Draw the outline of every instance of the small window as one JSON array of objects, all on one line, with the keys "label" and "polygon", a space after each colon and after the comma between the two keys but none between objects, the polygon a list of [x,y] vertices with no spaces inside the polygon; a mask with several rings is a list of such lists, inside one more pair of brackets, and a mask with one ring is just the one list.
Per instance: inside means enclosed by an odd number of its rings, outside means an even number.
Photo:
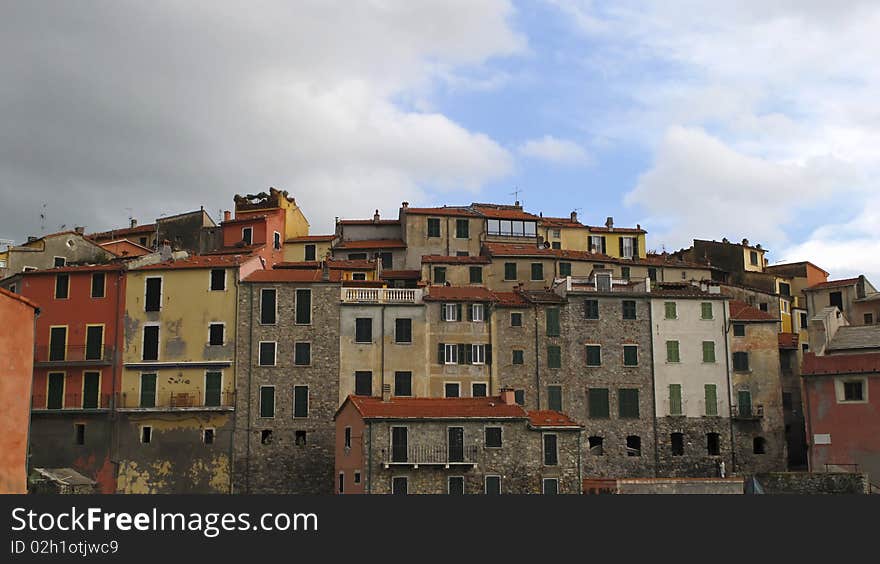
[{"label": "small window", "polygon": [[713,308],[711,302],[702,302],[701,305],[701,319],[708,320],[713,319]]},{"label": "small window", "polygon": [[221,346],[224,344],[225,332],[225,327],[223,323],[211,323],[209,326],[209,345],[214,346]]},{"label": "small window", "polygon": [[356,484],[360,484],[361,482],[361,473],[360,471],[356,471],[354,474],[354,483]]},{"label": "small window", "polygon": [[446,267],[436,266],[433,268],[434,274],[434,284],[445,284],[447,279],[446,276]]},{"label": "small window", "polygon": [[455,256],[460,257],[470,256],[469,252],[467,251],[456,251],[456,252]]},{"label": "small window", "polygon": [[559,273],[560,277],[566,277],[571,276],[572,270],[572,264],[568,262],[559,262]]},{"label": "small window", "polygon": [[355,272],[357,273],[352,273],[352,280],[357,281],[365,281],[366,279],[366,274],[362,272]]},{"label": "small window", "polygon": [[522,327],[522,313],[518,312],[512,312],[510,315],[510,323],[511,327]]},{"label": "small window", "polygon": [[273,234],[273,245],[275,250],[279,250],[282,248],[281,241],[281,236],[279,232],[275,231]]},{"label": "small window", "polygon": [[427,237],[440,237],[441,223],[439,218],[427,218]]},{"label": "small window", "polygon": [[341,493],[340,494],[344,493],[344,485],[345,481],[344,476],[344,472],[340,472],[338,476],[338,493]]},{"label": "small window", "polygon": [[408,495],[408,478],[404,476],[398,476],[392,478],[392,495]]},{"label": "small window", "polygon": [[448,480],[448,495],[464,495],[465,492],[464,487],[464,476],[450,476]]},{"label": "small window", "polygon": [[85,445],[85,424],[81,423],[75,423],[74,426],[74,445]]},{"label": "small window", "polygon": [[478,266],[469,266],[469,280],[471,284],[482,284],[483,280],[483,271],[482,267]]},{"label": "small window", "polygon": [[520,365],[524,364],[524,351],[516,349],[512,351],[512,364],[516,365]]},{"label": "small window", "polygon": [[712,432],[714,433],[707,433],[706,438],[707,450],[707,454],[711,456],[716,456],[720,455],[720,434]]},{"label": "small window", "polygon": [[69,295],[69,274],[56,274],[55,295],[55,299],[67,299]]},{"label": "small window", "polygon": [[488,448],[502,448],[502,427],[485,427],[485,446]]},{"label": "small window", "polygon": [[295,309],[295,324],[306,325],[311,324],[311,290],[307,289],[297,289],[295,294],[296,298]]},{"label": "small window", "polygon": [[624,267],[621,267],[621,277],[626,280],[630,280],[631,274],[630,267],[626,266],[622,266]]},{"label": "small window", "polygon": [[273,418],[275,415],[275,386],[261,386],[260,391],[260,417],[265,418]]},{"label": "small window", "polygon": [[684,435],[679,432],[675,432],[670,434],[670,442],[671,452],[672,456],[682,456],[684,453]]},{"label": "small window", "polygon": [[140,442],[144,444],[150,444],[152,439],[152,426],[142,426],[140,436]]},{"label": "small window", "polygon": [[395,343],[412,343],[412,320],[409,318],[397,318],[395,321]]},{"label": "small window", "polygon": [[516,263],[511,263],[509,262],[504,264],[504,280],[509,281],[513,281],[517,280],[517,267]]},{"label": "small window", "polygon": [[456,238],[463,239],[469,239],[469,220],[465,219],[456,219]]},{"label": "small window", "polygon": [[612,288],[612,277],[610,273],[599,273],[595,275],[595,286],[597,291],[602,292],[610,292]]},{"label": "small window", "polygon": [[456,382],[454,383],[445,383],[444,388],[444,397],[449,398],[456,398],[460,397],[460,384]]},{"label": "small window", "polygon": [[745,325],[741,323],[734,323],[733,326],[733,335],[736,337],[744,337],[745,335]]},{"label": "small window", "polygon": [[758,266],[758,253],[755,251],[750,251],[750,264],[754,266]]},{"label": "small window", "polygon": [[211,428],[207,428],[203,430],[203,444],[210,445],[214,443],[215,433],[215,429]]},{"label": "small window", "polygon": [[873,313],[865,313],[863,317],[865,326],[866,325],[870,325],[874,323]]},{"label": "small window", "polygon": [[648,270],[648,277],[652,282],[656,282],[657,280],[657,269],[654,267],[649,267]]},{"label": "small window", "polygon": [[546,321],[546,333],[548,337],[556,337],[560,336],[560,309],[557,307],[551,307],[546,309],[545,315]]},{"label": "small window", "polygon": [[105,297],[105,273],[101,272],[97,272],[92,274],[91,279],[91,298],[101,298]]},{"label": "small window", "polygon": [[372,343],[372,318],[357,318],[355,321],[355,343]]},{"label": "small window", "polygon": [[593,299],[589,299],[584,302],[585,319],[599,319],[599,304],[598,300]]},{"label": "small window", "polygon": [[261,289],[260,312],[260,323],[264,325],[272,325],[276,323],[276,301],[277,293],[275,289],[267,288]]},{"label": "small window", "polygon": [[555,345],[551,345],[547,347],[547,364],[548,368],[561,368],[561,348]]},{"label": "small window", "polygon": [[443,353],[443,363],[448,365],[453,364],[458,364],[458,345],[454,344],[440,344],[440,347],[442,347]]},{"label": "small window", "polygon": [[525,404],[525,390],[521,389],[516,389],[514,392],[514,400],[517,405],[524,406]]},{"label": "small window", "polygon": [[242,240],[245,245],[251,245],[253,241],[253,227],[244,227],[242,230]]},{"label": "small window", "polygon": [[547,385],[547,406],[549,410],[559,411],[563,411],[562,403],[563,405],[562,396],[562,387],[558,385]]},{"label": "small window", "polygon": [[296,430],[294,434],[295,442],[295,446],[305,446],[307,443],[307,432],[304,430]]},{"label": "small window", "polygon": [[355,395],[362,396],[372,396],[372,371],[355,371]]},{"label": "small window", "polygon": [[64,267],[66,264],[66,258],[64,257],[60,257],[56,256],[53,261],[53,265],[55,268]]},{"label": "small window", "polygon": [[557,435],[553,434],[545,434],[543,436],[544,466],[554,466],[558,465]]},{"label": "small window", "polygon": [[766,440],[762,437],[758,436],[753,439],[753,454],[757,454],[761,455],[766,454]]},{"label": "small window", "polygon": [[764,302],[763,302],[759,304],[759,309],[764,312],[767,312],[769,307],[768,303]]},{"label": "small window", "polygon": [[588,397],[589,417],[593,419],[606,419],[610,417],[609,392],[608,388],[590,388],[588,391]]},{"label": "small window", "polygon": [[733,370],[740,372],[744,372],[749,371],[749,352],[734,352],[732,356],[733,356]]},{"label": "small window", "polygon": [[622,300],[622,318],[629,320],[636,320],[636,302],[633,300]]},{"label": "small window", "polygon": [[599,436],[589,436],[588,439],[588,446],[590,454],[594,456],[604,456],[604,441],[603,437]]},{"label": "small window", "polygon": [[601,345],[586,345],[586,366],[601,366]]},{"label": "small window", "polygon": [[297,418],[303,418],[308,417],[309,403],[308,386],[294,386],[294,395],[293,416]]},{"label": "small window", "polygon": [[147,361],[157,361],[159,358],[159,325],[149,325],[143,327],[143,341],[142,360]]},{"label": "small window", "polygon": [[638,366],[638,345],[623,345],[624,361],[624,366]]},{"label": "small window", "polygon": [[627,456],[632,457],[637,457],[641,456],[641,440],[639,436],[631,435],[626,437],[626,452]]},{"label": "small window", "polygon": [[226,290],[226,269],[212,269],[210,275],[210,291],[222,291]]},{"label": "small window", "polygon": [[271,429],[265,429],[261,431],[261,444],[265,445],[272,444],[273,440],[273,434]]},{"label": "small window", "polygon": [[704,363],[716,363],[715,350],[715,341],[702,341],[702,354]]},{"label": "small window", "polygon": [[501,476],[485,476],[485,493],[488,495],[501,495]]},{"label": "small window", "polygon": [[412,396],[412,373],[408,371],[396,371],[394,378],[394,395],[396,396],[407,397]]},{"label": "small window", "polygon": [[367,260],[367,253],[363,252],[365,253],[351,253],[347,254],[348,260]]},{"label": "small window", "polygon": [[447,303],[442,306],[443,320],[451,322],[460,321],[461,319],[461,304],[451,303]]},{"label": "small window", "polygon": [[310,342],[296,342],[294,345],[294,365],[301,366],[307,366],[311,364],[310,360],[311,358]]},{"label": "small window", "polygon": [[677,319],[677,306],[676,302],[664,302],[665,314],[665,319]]},{"label": "small window", "polygon": [[472,397],[488,397],[488,387],[486,383],[476,382],[472,384]]},{"label": "small window", "polygon": [[147,246],[148,242],[148,241],[147,237],[140,237],[139,240],[139,244],[142,246]]},{"label": "small window", "polygon": [[679,345],[679,341],[666,341],[666,347],[667,357],[666,361],[669,363],[676,363],[680,362]]},{"label": "small window", "polygon": [[618,390],[619,408],[619,418],[639,418],[639,389],[632,389],[622,388]]},{"label": "small window", "polygon": [[484,310],[484,304],[470,304],[471,320],[475,322],[481,322],[485,321]]},{"label": "small window", "polygon": [[859,402],[864,401],[864,381],[860,380],[843,381],[843,400],[848,401]]},{"label": "small window", "polygon": [[350,449],[352,444],[352,427],[345,427],[344,432],[344,447]]},{"label": "small window", "polygon": [[311,262],[316,260],[316,245],[312,244],[306,244],[304,247],[304,261]]},{"label": "small window", "polygon": [[531,281],[540,281],[544,280],[543,267],[543,263],[531,263]]}]

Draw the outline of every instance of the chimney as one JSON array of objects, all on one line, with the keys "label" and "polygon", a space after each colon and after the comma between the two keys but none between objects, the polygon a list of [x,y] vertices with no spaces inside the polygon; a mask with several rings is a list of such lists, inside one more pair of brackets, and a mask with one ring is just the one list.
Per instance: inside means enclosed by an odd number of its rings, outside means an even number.
[{"label": "chimney", "polygon": [[231,220],[231,211],[229,210],[225,210],[223,213],[223,214],[224,221],[228,221],[227,222]]},{"label": "chimney", "polygon": [[636,225],[636,229],[639,230],[641,230],[641,228],[640,224],[637,223]]},{"label": "chimney", "polygon": [[577,218],[577,213],[576,211],[572,211],[570,215],[570,218],[572,223],[576,223],[578,221]]},{"label": "chimney", "polygon": [[609,216],[610,217],[607,217],[605,224],[606,228],[611,229],[613,229],[613,217]]},{"label": "chimney", "polygon": [[513,388],[501,388],[500,395],[502,403],[506,405],[513,405],[516,403],[515,398],[515,392]]},{"label": "chimney", "polygon": [[172,259],[172,253],[171,244],[169,240],[166,239],[162,241],[160,252],[160,256],[163,262],[168,261]]},{"label": "chimney", "polygon": [[380,220],[380,216],[379,211],[380,210],[376,209],[373,217],[373,221],[374,223],[378,223]]},{"label": "chimney", "polygon": [[330,279],[330,271],[329,266],[326,261],[327,260],[322,260],[321,264],[322,272],[322,280],[325,281],[329,281]]},{"label": "chimney", "polygon": [[405,209],[409,207],[409,202],[405,201],[403,201],[401,205],[401,207]]},{"label": "chimney", "polygon": [[727,244],[729,244],[729,241],[726,237],[722,239],[722,243]]},{"label": "chimney", "polygon": [[82,235],[84,234],[84,227],[82,226],[76,226],[74,229],[75,233]]},{"label": "chimney", "polygon": [[27,242],[29,243],[37,241],[39,238],[35,236],[28,236],[27,238]]},{"label": "chimney", "polygon": [[516,200],[514,204],[515,207],[521,207],[521,202],[518,200]]},{"label": "chimney", "polygon": [[391,397],[391,385],[389,384],[383,384],[382,387],[382,402],[386,402],[390,401]]},{"label": "chimney", "polygon": [[134,228],[137,227],[137,219],[133,218],[130,218],[130,228]]},{"label": "chimney", "polygon": [[742,245],[745,246],[749,246],[749,242],[747,238],[743,238],[742,241]]}]

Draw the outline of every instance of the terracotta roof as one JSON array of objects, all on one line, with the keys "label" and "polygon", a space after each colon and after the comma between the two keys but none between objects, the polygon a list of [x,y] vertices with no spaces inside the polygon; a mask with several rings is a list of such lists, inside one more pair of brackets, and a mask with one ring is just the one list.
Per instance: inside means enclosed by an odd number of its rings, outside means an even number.
[{"label": "terracotta roof", "polygon": [[421,278],[421,274],[419,270],[383,270],[380,274],[380,278],[385,279],[408,280],[417,280]]},{"label": "terracotta roof", "polygon": [[815,353],[809,352],[804,355],[801,371],[801,376],[810,376],[843,374],[880,373],[880,352],[856,354],[843,354],[816,356]]},{"label": "terracotta roof", "polygon": [[609,228],[605,226],[589,226],[588,224],[587,228],[592,232],[597,233],[626,233],[643,234],[648,232],[640,228],[635,228],[617,227]]},{"label": "terracotta roof", "polygon": [[539,304],[558,304],[565,303],[565,298],[549,290],[530,290],[526,291],[522,291],[522,294],[526,300],[532,303]]},{"label": "terracotta roof", "polygon": [[9,298],[23,303],[37,310],[41,308],[33,301],[21,295],[2,288],[0,288],[0,296],[4,296]]},{"label": "terracotta roof", "polygon": [[783,349],[797,349],[799,345],[799,335],[795,333],[778,333],[778,348]]},{"label": "terracotta roof", "polygon": [[543,227],[556,228],[586,228],[586,226],[578,221],[572,221],[570,217],[566,218],[547,217],[545,216],[539,221],[539,225]]},{"label": "terracotta roof", "polygon": [[734,321],[777,321],[779,320],[770,314],[752,306],[745,302],[738,300],[731,300],[729,305],[730,311],[730,318]]},{"label": "terracotta roof", "polygon": [[500,397],[460,398],[413,398],[391,397],[388,402],[376,397],[356,396],[350,395],[349,399],[363,417],[369,419],[457,419],[476,418],[483,419],[510,418],[525,419],[528,415],[520,405],[503,403]]},{"label": "terracotta roof", "polygon": [[561,412],[549,410],[541,410],[539,411],[529,411],[528,414],[530,424],[535,427],[571,427],[574,429],[580,428],[580,425]]},{"label": "terracotta roof", "polygon": [[376,268],[376,262],[369,260],[351,260],[336,259],[332,260],[328,260],[327,263],[328,267],[332,270],[372,270]]},{"label": "terracotta roof", "polygon": [[249,216],[243,217],[222,221],[220,225],[226,225],[239,223],[250,222],[256,222],[267,219],[267,215],[251,215]]},{"label": "terracotta roof", "polygon": [[374,249],[397,248],[406,248],[406,243],[398,239],[377,239],[373,240],[365,240],[341,241],[333,249]]},{"label": "terracotta roof", "polygon": [[450,216],[480,217],[480,216],[468,207],[452,207],[444,206],[442,207],[412,208],[412,207],[405,208],[405,213],[413,215],[427,215]]},{"label": "terracotta roof", "polygon": [[547,258],[571,260],[591,261],[596,262],[619,262],[619,259],[614,258],[604,254],[584,251],[555,249],[542,247],[532,243],[484,243],[483,248],[490,256],[517,256]]},{"label": "terracotta roof", "polygon": [[495,301],[495,294],[483,286],[430,286],[428,295],[424,296],[424,301]]},{"label": "terracotta roof", "polygon": [[530,304],[519,292],[493,292],[497,307],[524,307]]},{"label": "terracotta roof", "polygon": [[201,254],[206,256],[215,255],[233,255],[237,254],[249,256],[259,249],[266,247],[265,243],[260,244],[248,245],[226,247],[206,252]]},{"label": "terracotta roof", "polygon": [[187,258],[168,261],[139,267],[132,269],[136,271],[147,270],[170,270],[200,268],[222,268],[236,267],[250,258],[250,255],[194,255]]},{"label": "terracotta roof", "polygon": [[284,269],[280,270],[257,270],[244,279],[244,282],[252,283],[275,282],[296,282],[300,283],[315,282],[329,282],[334,283],[341,281],[341,272],[337,271],[329,271],[330,276],[329,280],[323,280],[323,271],[320,269],[309,270],[303,269]]},{"label": "terracotta roof", "polygon": [[539,216],[526,212],[519,206],[510,206],[490,204],[479,204],[475,203],[470,206],[475,211],[486,218],[495,219],[524,220],[531,221],[538,221],[541,219]]},{"label": "terracotta roof", "polygon": [[18,273],[26,276],[53,275],[60,273],[87,272],[114,271],[121,271],[125,267],[120,263],[115,262],[111,264],[75,265],[29,271]]},{"label": "terracotta roof", "polygon": [[422,264],[488,264],[491,262],[489,258],[484,256],[452,256],[430,255],[422,255],[421,260]]},{"label": "terracotta roof", "polygon": [[337,236],[333,235],[309,235],[305,236],[290,238],[285,240],[285,243],[314,242],[325,242],[332,241]]},{"label": "terracotta roof", "polygon": [[859,280],[859,276],[854,278],[844,279],[824,282],[816,284],[805,289],[806,291],[812,290],[816,290],[828,288],[844,287],[849,286],[853,286],[857,284]]},{"label": "terracotta roof", "polygon": [[651,296],[659,298],[668,297],[674,298],[679,297],[685,298],[690,297],[705,299],[712,299],[729,300],[730,298],[723,294],[715,294],[704,291],[699,287],[686,282],[660,282],[652,284]]},{"label": "terracotta roof", "polygon": [[321,269],[321,262],[317,261],[298,261],[294,262],[292,261],[290,262],[279,262],[274,264],[273,267],[275,269]]},{"label": "terracotta roof", "polygon": [[346,220],[339,220],[338,223],[344,225],[399,225],[401,221],[397,220],[380,220],[377,222],[371,219],[350,219]]}]

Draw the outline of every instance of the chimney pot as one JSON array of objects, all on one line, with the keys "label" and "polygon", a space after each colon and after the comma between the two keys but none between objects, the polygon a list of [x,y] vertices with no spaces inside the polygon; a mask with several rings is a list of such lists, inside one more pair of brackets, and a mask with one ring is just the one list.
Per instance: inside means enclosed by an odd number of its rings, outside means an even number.
[{"label": "chimney pot", "polygon": [[137,227],[137,219],[135,218],[130,218],[130,228],[134,228]]},{"label": "chimney pot", "polygon": [[37,241],[39,238],[35,236],[28,236],[27,238],[27,242],[29,243]]},{"label": "chimney pot", "polygon": [[502,403],[506,405],[515,405],[515,392],[513,388],[501,388],[500,395]]},{"label": "chimney pot", "polygon": [[611,229],[613,228],[613,217],[609,216],[610,217],[607,217],[605,224],[606,228]]},{"label": "chimney pot", "polygon": [[373,221],[377,224],[380,220],[380,216],[379,211],[380,210],[376,209],[373,217]]},{"label": "chimney pot", "polygon": [[572,211],[570,215],[571,221],[573,223],[577,222],[577,213],[576,211]]},{"label": "chimney pot", "polygon": [[74,229],[75,233],[82,235],[84,234],[84,227],[82,226],[76,226]]},{"label": "chimney pot", "polygon": [[409,202],[405,201],[402,202],[402,207],[404,208],[408,208],[409,206]]},{"label": "chimney pot", "polygon": [[745,246],[749,246],[749,242],[747,238],[743,238],[742,241],[742,245]]},{"label": "chimney pot", "polygon": [[225,210],[223,213],[224,221],[230,221],[231,219],[231,211],[229,210]]},{"label": "chimney pot", "polygon": [[383,384],[382,387],[382,402],[386,402],[390,401],[391,395],[391,385],[389,384]]}]

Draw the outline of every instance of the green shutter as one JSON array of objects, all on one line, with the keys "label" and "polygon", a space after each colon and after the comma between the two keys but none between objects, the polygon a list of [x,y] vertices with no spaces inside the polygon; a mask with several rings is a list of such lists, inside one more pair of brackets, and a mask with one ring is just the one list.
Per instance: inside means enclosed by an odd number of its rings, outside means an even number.
[{"label": "green shutter", "polygon": [[559,265],[559,271],[560,277],[566,277],[571,275],[571,271],[572,267],[571,263],[565,262],[560,262]]},{"label": "green shutter", "polygon": [[590,418],[608,418],[610,415],[609,400],[609,390],[606,388],[591,388],[588,393],[589,413]]},{"label": "green shutter", "polygon": [[669,415],[682,415],[682,409],[681,384],[669,384]]},{"label": "green shutter", "polygon": [[665,319],[675,319],[677,316],[677,310],[675,302],[665,302]]},{"label": "green shutter", "polygon": [[630,389],[622,388],[618,390],[619,402],[619,416],[622,418],[639,418],[639,410],[638,389]]},{"label": "green shutter", "polygon": [[205,378],[205,406],[221,406],[221,384],[222,376],[220,372],[207,372]]},{"label": "green shutter", "polygon": [[679,349],[679,341],[666,341],[667,355],[667,362],[675,363],[680,362]]},{"label": "green shutter", "polygon": [[715,345],[714,341],[703,341],[702,345],[703,351],[703,362],[708,363],[712,363],[716,362],[715,353]]},{"label": "green shutter", "polygon": [[713,319],[713,310],[711,302],[705,302],[701,304],[701,315],[702,319]]},{"label": "green shutter", "polygon": [[140,407],[156,407],[156,374],[141,374],[140,403]]},{"label": "green shutter", "polygon": [[553,345],[547,347],[547,362],[548,368],[561,368],[561,350],[559,346],[551,346]]},{"label": "green shutter", "polygon": [[554,307],[552,308],[547,308],[546,313],[546,330],[547,336],[555,337],[560,335],[560,312],[559,308]]},{"label": "green shutter", "polygon": [[62,373],[50,373],[49,376],[48,386],[47,409],[59,409],[63,408],[64,400],[64,389],[65,375]]},{"label": "green shutter", "polygon": [[737,395],[738,401],[738,411],[739,415],[744,416],[750,416],[752,412],[751,396],[750,391],[746,390],[740,390]]},{"label": "green shutter", "polygon": [[717,416],[717,407],[716,384],[705,384],[705,391],[706,413],[707,416]]},{"label": "green shutter", "polygon": [[638,346],[624,346],[624,366],[638,366]]}]

